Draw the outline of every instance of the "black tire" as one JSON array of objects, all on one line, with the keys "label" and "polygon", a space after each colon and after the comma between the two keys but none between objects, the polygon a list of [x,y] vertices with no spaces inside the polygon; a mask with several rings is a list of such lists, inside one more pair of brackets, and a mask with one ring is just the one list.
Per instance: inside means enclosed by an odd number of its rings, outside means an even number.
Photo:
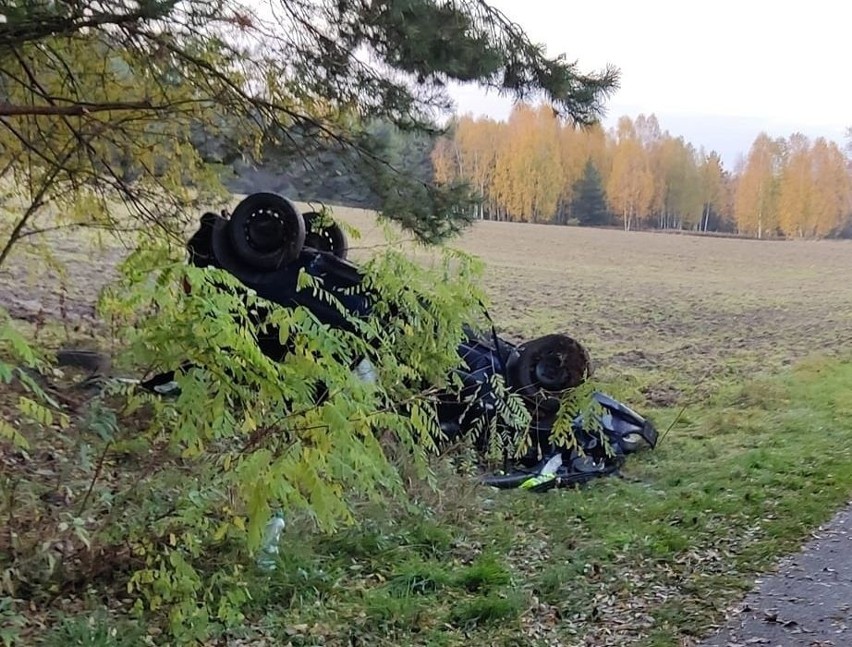
[{"label": "black tire", "polygon": [[582,384],[591,373],[591,363],[588,353],[584,347],[571,337],[561,334],[550,334],[525,343],[518,347],[516,357],[510,366],[509,375],[511,386],[524,396],[531,397],[540,397],[546,402],[545,407],[549,409],[558,404],[553,402],[554,397]]},{"label": "black tire", "polygon": [[309,212],[304,214],[306,233],[304,246],[322,251],[329,252],[341,259],[345,260],[348,255],[348,242],[345,233],[336,222],[326,226],[322,226],[322,214],[315,212]]},{"label": "black tire", "polygon": [[109,375],[111,368],[111,357],[105,353],[99,351],[88,349],[62,348],[57,351],[56,355],[57,365],[65,367],[79,368],[87,370],[91,374]]},{"label": "black tire", "polygon": [[82,369],[88,374],[83,378],[78,378],[72,384],[62,387],[71,390],[81,390],[88,391],[93,394],[102,390],[104,381],[108,379],[111,373],[111,357],[105,353],[98,351],[87,349],[64,348],[58,350],[56,354],[57,365],[70,368]]},{"label": "black tire", "polygon": [[276,193],[260,192],[248,196],[240,202],[234,210],[228,223],[228,239],[237,259],[252,268],[263,271],[274,270],[297,259],[303,248],[306,234],[304,219],[292,202]]}]

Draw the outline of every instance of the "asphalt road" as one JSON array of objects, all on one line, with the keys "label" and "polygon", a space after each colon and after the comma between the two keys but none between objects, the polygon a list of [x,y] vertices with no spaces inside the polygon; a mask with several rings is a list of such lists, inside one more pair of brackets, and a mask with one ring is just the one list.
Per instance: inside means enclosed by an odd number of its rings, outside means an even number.
[{"label": "asphalt road", "polygon": [[801,551],[784,559],[773,572],[760,579],[755,588],[729,615],[727,623],[713,636],[700,643],[698,647],[852,647],[852,504],[849,504],[828,523],[819,529]]}]

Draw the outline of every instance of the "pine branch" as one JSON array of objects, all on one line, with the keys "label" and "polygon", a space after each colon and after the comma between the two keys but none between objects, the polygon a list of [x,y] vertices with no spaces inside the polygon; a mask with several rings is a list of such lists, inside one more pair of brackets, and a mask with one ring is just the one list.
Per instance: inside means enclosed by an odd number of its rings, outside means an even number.
[{"label": "pine branch", "polygon": [[104,28],[111,26],[117,27],[140,22],[152,21],[165,17],[174,9],[176,2],[145,2],[140,9],[126,14],[116,13],[97,13],[87,16],[82,13],[83,9],[91,12],[91,7],[86,5],[76,13],[66,16],[33,15],[24,20],[6,17],[6,22],[0,24],[0,51],[25,43],[35,42],[46,38],[77,33],[82,30]]}]

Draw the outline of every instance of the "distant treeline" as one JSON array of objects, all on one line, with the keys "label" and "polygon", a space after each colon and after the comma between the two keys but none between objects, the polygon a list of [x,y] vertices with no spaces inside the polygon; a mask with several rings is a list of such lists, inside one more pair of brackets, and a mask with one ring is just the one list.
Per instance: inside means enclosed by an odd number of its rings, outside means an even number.
[{"label": "distant treeline", "polygon": [[462,116],[451,123],[449,135],[439,140],[431,152],[435,176],[440,181],[462,178],[473,184],[482,199],[476,217],[494,220],[599,226],[620,226],[626,229],[669,229],[706,232],[719,232],[758,237],[849,237],[852,233],[852,172],[849,161],[836,143],[820,138],[812,141],[800,133],[776,140],[761,132],[742,162],[733,170],[725,169],[717,152],[703,150],[662,130],[655,116],[622,117],[611,131],[596,127],[584,131],[559,122],[547,107],[516,106],[507,121]]}]

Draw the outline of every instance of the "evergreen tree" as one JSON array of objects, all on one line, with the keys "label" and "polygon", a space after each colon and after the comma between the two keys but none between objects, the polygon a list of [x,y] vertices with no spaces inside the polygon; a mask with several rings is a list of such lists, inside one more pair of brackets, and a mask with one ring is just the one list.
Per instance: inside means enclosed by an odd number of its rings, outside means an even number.
[{"label": "evergreen tree", "polygon": [[575,183],[574,190],[575,197],[572,203],[572,210],[574,217],[584,226],[604,226],[610,224],[610,214],[607,207],[601,175],[590,158],[586,163],[582,178]]},{"label": "evergreen tree", "polygon": [[343,161],[375,195],[381,214],[402,223],[426,242],[435,242],[455,233],[472,219],[474,197],[463,182],[443,184],[389,164],[387,138],[372,126],[385,122],[404,132],[436,133],[438,120],[453,108],[447,89],[449,82],[472,83],[524,100],[542,96],[563,119],[582,124],[597,122],[606,96],[616,87],[618,76],[614,68],[587,75],[562,57],[549,57],[517,25],[481,0],[262,0],[247,8],[237,0],[149,0],[135,4],[119,0],[81,0],[70,4],[40,0],[12,0],[0,6],[0,159],[0,181],[17,189],[0,202],[25,206],[11,222],[0,222],[0,266],[16,242],[41,230],[45,212],[64,214],[60,225],[104,226],[116,230],[113,205],[123,201],[139,230],[181,233],[187,222],[223,188],[209,172],[210,151],[198,151],[198,138],[214,143],[219,163],[239,157],[259,162],[270,148],[291,161],[328,152]]}]

